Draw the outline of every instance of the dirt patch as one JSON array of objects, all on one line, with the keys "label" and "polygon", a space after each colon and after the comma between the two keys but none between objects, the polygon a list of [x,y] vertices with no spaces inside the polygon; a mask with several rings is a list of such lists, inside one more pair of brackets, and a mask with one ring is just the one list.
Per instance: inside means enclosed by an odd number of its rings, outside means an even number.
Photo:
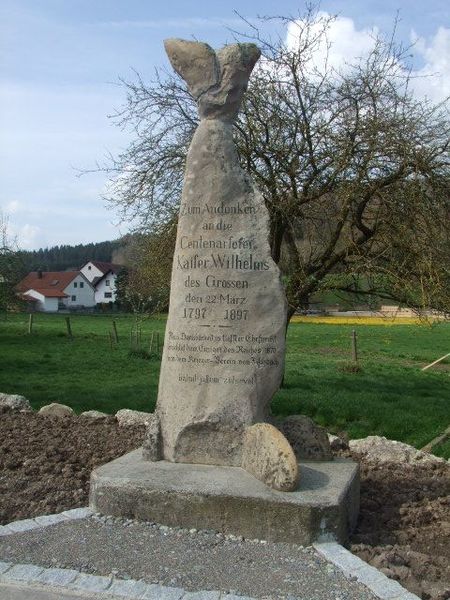
[{"label": "dirt patch", "polygon": [[446,464],[418,464],[390,463],[381,465],[355,454],[351,457],[361,463],[361,506],[357,529],[352,537],[350,549],[362,559],[380,569],[388,576],[397,580],[409,590],[425,600],[446,600],[450,597],[450,466]]},{"label": "dirt patch", "polygon": [[144,427],[120,427],[113,417],[99,421],[81,417],[70,417],[60,418],[39,415],[35,413],[23,413],[4,411],[0,416],[0,524],[45,514],[60,512],[66,509],[88,505],[89,480],[92,469],[138,447],[143,442]]},{"label": "dirt patch", "polygon": [[[351,540],[351,550],[363,559],[382,570],[424,600],[450,600],[450,466],[446,464],[420,464],[414,465],[394,463],[381,466],[357,455],[352,456],[361,463],[361,510],[357,528]],[[87,505],[90,473],[92,469],[141,445],[144,434],[144,427],[119,427],[113,417],[98,422],[79,417],[58,418],[44,417],[34,413],[20,413],[7,411],[0,414],[0,524],[16,520]]]}]

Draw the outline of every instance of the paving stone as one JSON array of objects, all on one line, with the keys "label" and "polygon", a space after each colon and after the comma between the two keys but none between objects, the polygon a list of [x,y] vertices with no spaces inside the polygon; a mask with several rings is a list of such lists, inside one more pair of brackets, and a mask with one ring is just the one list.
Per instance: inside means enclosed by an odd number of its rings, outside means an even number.
[{"label": "paving stone", "polygon": [[[393,600],[397,597],[405,598],[401,594],[406,591],[398,582],[384,576],[383,575],[384,579],[376,580],[368,586],[380,599],[385,600]],[[364,579],[360,579],[358,576],[358,580],[365,584]],[[416,599],[418,597],[414,596],[412,597]]]},{"label": "paving stone", "polygon": [[83,508],[78,508],[65,511],[60,514],[70,519],[81,519],[89,517],[93,515],[95,513],[90,508],[86,507],[81,507]]},{"label": "paving stone", "polygon": [[11,563],[0,561],[0,575],[4,573],[9,569],[11,568],[12,564],[13,563]]},{"label": "paving stone", "polygon": [[314,544],[315,549],[325,558],[337,566],[348,576],[356,577],[358,581],[367,587],[382,600],[420,600],[417,596],[411,594],[397,582],[389,578],[380,571],[366,563],[335,542]]},{"label": "paving stone", "polygon": [[213,590],[210,591],[186,592],[182,599],[183,600],[221,600],[221,593]]},{"label": "paving stone", "polygon": [[67,520],[67,516],[60,514],[51,514],[49,515],[44,515],[35,517],[34,519],[39,525],[43,527],[55,524],[60,523]]},{"label": "paving stone", "polygon": [[122,596],[126,598],[142,598],[143,593],[148,589],[148,585],[141,581],[131,580],[114,580],[112,584],[108,589],[108,593],[115,594]]},{"label": "paving stone", "polygon": [[314,546],[319,553],[334,564],[343,570],[346,574],[354,574],[354,572],[364,566],[365,564],[362,560],[348,552],[340,544],[333,542],[323,542],[325,543],[314,544]]},{"label": "paving stone", "polygon": [[90,575],[91,574],[80,573],[75,580],[68,585],[68,587],[76,589],[80,589],[95,592],[103,591],[109,588],[112,582],[112,578],[110,577]]},{"label": "paving stone", "polygon": [[47,568],[40,574],[36,580],[37,582],[52,585],[61,586],[65,586],[74,581],[80,573],[78,571],[71,569]]},{"label": "paving stone", "polygon": [[255,600],[255,598],[248,596],[242,596],[233,594],[229,593],[231,594],[222,594],[221,599],[222,600]]},{"label": "paving stone", "polygon": [[30,564],[17,564],[19,565],[14,565],[1,576],[4,581],[21,581],[28,582],[35,581],[44,569],[40,567]]},{"label": "paving stone", "polygon": [[393,600],[420,600],[420,598],[414,594],[411,593],[405,590],[404,590],[401,595],[399,595],[394,598],[391,599]]},{"label": "paving stone", "polygon": [[221,600],[254,600],[256,599],[246,596],[239,596],[232,594],[224,594],[226,595],[221,595]]},{"label": "paving stone", "polygon": [[142,596],[142,600],[180,600],[185,598],[183,589],[174,587],[162,586],[154,584],[150,584]]},{"label": "paving stone", "polygon": [[38,528],[39,524],[33,519],[28,519],[12,522],[7,525],[8,529],[14,533],[27,531]]}]

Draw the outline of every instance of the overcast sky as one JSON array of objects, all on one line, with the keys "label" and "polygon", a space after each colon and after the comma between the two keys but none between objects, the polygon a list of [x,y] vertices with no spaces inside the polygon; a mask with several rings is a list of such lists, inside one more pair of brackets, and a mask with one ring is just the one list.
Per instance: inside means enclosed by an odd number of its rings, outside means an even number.
[{"label": "overcast sky", "polygon": [[[132,78],[134,68],[147,80],[151,78],[154,68],[168,65],[163,49],[163,40],[167,37],[196,38],[217,47],[232,41],[231,28],[239,26],[234,9],[249,19],[262,15],[295,15],[304,10],[304,4],[288,0],[245,0],[222,2],[193,0],[0,0],[0,210],[9,217],[10,233],[16,235],[20,247],[30,249],[61,244],[72,244],[114,239],[127,232],[128,224],[117,225],[118,217],[104,205],[101,196],[107,179],[101,173],[77,177],[77,169],[91,169],[110,152],[115,154],[128,144],[131,135],[113,126],[108,116],[124,102],[124,91],[117,83],[119,77]],[[360,55],[370,47],[371,30],[390,33],[398,9],[400,13],[398,37],[406,43],[415,40],[414,68],[421,74],[437,74],[433,79],[418,79],[416,91],[438,101],[450,93],[450,12],[448,0],[324,0],[320,6],[322,11],[340,15],[331,32],[335,62]]]}]

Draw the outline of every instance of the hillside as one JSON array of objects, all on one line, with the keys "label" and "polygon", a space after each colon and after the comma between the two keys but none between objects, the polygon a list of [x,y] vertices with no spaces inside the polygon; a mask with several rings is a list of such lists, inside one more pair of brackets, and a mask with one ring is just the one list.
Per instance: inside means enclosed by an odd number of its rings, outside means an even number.
[{"label": "hillside", "polygon": [[22,251],[21,254],[26,271],[31,271],[41,269],[45,271],[59,271],[79,268],[84,263],[89,260],[109,262],[117,261],[115,255],[123,244],[122,240],[115,240],[96,243],[83,244],[73,245],[63,245],[31,251]]}]

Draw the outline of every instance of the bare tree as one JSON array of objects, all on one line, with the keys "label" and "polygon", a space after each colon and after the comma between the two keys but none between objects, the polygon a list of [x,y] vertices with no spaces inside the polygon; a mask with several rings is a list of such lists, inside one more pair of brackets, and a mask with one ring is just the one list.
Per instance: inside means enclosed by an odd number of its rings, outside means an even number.
[{"label": "bare tree", "polygon": [[[448,103],[435,104],[415,97],[411,88],[411,75],[405,66],[407,51],[390,39],[376,38],[369,54],[340,69],[332,69],[326,55],[320,65],[316,55],[325,47],[332,52],[326,40],[330,19],[311,12],[299,19],[277,18],[278,22],[289,28],[295,43],[287,43],[281,38],[274,42],[263,37],[253,24],[245,37],[257,41],[263,52],[262,64],[254,71],[234,133],[243,168],[247,169],[264,195],[271,219],[271,247],[274,260],[280,264],[285,275],[290,312],[306,307],[312,294],[325,289],[388,299],[420,309],[450,310],[450,203],[449,150],[450,130]],[[148,85],[138,76],[136,82],[125,82],[128,102],[116,118],[121,127],[134,127],[135,138],[131,145],[106,168],[112,176],[109,200],[122,209],[124,216],[140,219],[142,227],[152,227],[173,221],[180,200],[185,154],[197,123],[196,108],[182,81],[172,74],[157,73],[155,80]]]},{"label": "bare tree", "polygon": [[169,303],[171,270],[172,266],[172,258],[176,235],[176,220],[174,219],[153,228],[152,233],[136,233],[125,240],[124,258],[128,269],[119,275],[118,281],[119,300],[123,307],[130,309],[137,314],[152,314],[166,311]]}]

